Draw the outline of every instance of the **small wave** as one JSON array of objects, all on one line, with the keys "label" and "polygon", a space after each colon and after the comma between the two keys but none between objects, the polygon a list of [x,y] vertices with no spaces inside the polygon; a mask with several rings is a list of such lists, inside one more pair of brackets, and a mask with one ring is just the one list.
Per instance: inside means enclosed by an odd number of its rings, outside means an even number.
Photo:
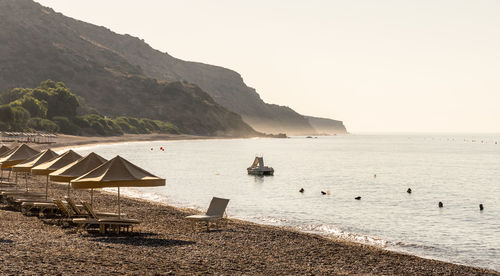
[{"label": "small wave", "polygon": [[295,226],[300,231],[320,234],[327,237],[340,239],[359,243],[371,245],[379,247],[385,247],[388,243],[386,240],[374,237],[363,235],[353,233],[345,231],[336,226],[332,225],[324,224],[319,224],[315,225],[307,225]]}]

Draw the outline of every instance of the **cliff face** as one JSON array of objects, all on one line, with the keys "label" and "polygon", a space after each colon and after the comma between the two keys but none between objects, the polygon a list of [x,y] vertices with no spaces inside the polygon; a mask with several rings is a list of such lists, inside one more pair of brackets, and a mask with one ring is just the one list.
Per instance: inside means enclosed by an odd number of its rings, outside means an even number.
[{"label": "cliff face", "polygon": [[347,131],[342,121],[332,120],[332,119],[313,117],[309,116],[307,117],[309,121],[309,122],[314,129],[320,134],[343,134],[347,133]]},{"label": "cliff face", "polygon": [[136,65],[147,75],[154,78],[169,81],[179,81],[183,80],[195,84],[212,96],[215,101],[228,109],[241,115],[245,121],[257,130],[268,133],[276,133],[285,132],[289,134],[315,134],[316,130],[311,125],[309,119],[287,107],[265,103],[254,89],[246,86],[240,74],[234,71],[221,67],[201,63],[184,61],[152,48],[142,40],[128,35],[119,35],[105,28],[73,20],[66,23],[79,33],[83,39],[110,49],[124,58],[132,64]]},{"label": "cliff face", "polygon": [[176,124],[183,132],[202,135],[219,135],[250,136],[259,135],[252,128],[242,121],[241,116],[228,110],[215,102],[212,98],[198,87],[179,80],[180,78],[161,78],[167,81],[159,81],[148,75],[140,65],[132,63],[129,58],[114,49],[89,38],[82,30],[87,28],[98,30],[96,34],[108,35],[112,37],[117,35],[108,30],[66,17],[29,0],[0,0],[0,91],[16,87],[34,87],[43,80],[50,79],[65,82],[71,90],[104,115],[122,115],[165,120]]}]

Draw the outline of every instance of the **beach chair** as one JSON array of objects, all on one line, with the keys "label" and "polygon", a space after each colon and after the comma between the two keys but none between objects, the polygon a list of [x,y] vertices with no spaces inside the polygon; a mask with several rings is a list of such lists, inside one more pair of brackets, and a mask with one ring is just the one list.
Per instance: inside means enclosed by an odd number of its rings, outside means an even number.
[{"label": "beach chair", "polygon": [[224,216],[227,205],[228,205],[229,199],[225,199],[216,197],[213,197],[207,210],[206,214],[198,215],[193,215],[185,217],[191,222],[191,226],[193,230],[195,230],[198,222],[206,222],[207,231],[209,231],[211,222],[215,223],[216,229],[220,228],[219,227],[219,222],[223,220],[223,216]]},{"label": "beach chair", "polygon": [[21,207],[21,212],[25,215],[27,216],[36,215],[41,218],[42,217],[53,217],[54,215],[59,209],[56,204],[51,201],[53,199],[49,199],[46,201],[28,201],[22,202]]},{"label": "beach chair", "polygon": [[[81,205],[77,205],[72,198],[66,196],[65,199],[70,207],[73,211],[74,212],[79,215],[88,217],[97,218],[95,219],[106,217],[116,217],[120,216],[116,213],[106,212],[101,212],[93,210],[91,206],[86,202],[81,202],[82,204]],[[122,213],[121,216],[126,217],[126,214]]]},{"label": "beach chair", "polygon": [[66,222],[66,223],[70,224],[75,217],[76,217],[74,213],[60,200],[58,200],[54,199],[53,202],[57,207],[59,211],[59,216],[54,217],[53,220],[54,221],[58,224],[62,224]]},{"label": "beach chair", "polygon": [[83,206],[81,205],[77,205],[71,197],[66,196],[65,199],[68,204],[69,208],[77,215],[83,217],[87,217],[90,215],[85,213],[82,210]]},{"label": "beach chair", "polygon": [[[119,217],[113,213],[95,212],[90,206],[87,202],[82,201],[81,203],[90,216],[89,218],[77,218],[73,219],[73,223],[79,224],[78,230],[88,230],[92,228],[98,227],[101,234],[105,233],[110,229],[118,235],[122,229],[128,232],[133,231],[133,226],[140,223],[140,221],[135,219]],[[117,216],[104,216],[107,214],[115,215]]]}]

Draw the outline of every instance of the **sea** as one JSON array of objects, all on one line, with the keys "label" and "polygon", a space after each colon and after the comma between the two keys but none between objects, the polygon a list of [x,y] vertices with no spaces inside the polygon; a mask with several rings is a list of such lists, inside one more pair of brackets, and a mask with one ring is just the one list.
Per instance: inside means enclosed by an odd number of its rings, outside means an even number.
[{"label": "sea", "polygon": [[[93,151],[108,159],[119,155],[156,175],[166,179],[166,186],[147,188],[121,188],[122,194],[177,206],[206,210],[213,196],[231,199],[226,212],[230,217],[268,225],[274,225],[337,239],[344,239],[428,258],[500,271],[500,135],[462,134],[438,134],[356,135],[277,138],[186,140],[105,144],[76,148],[77,153],[85,154]],[[260,177],[247,174],[246,168],[250,166],[256,156],[263,156],[265,164],[274,167],[275,175]],[[437,207],[440,201],[444,207]],[[479,204],[485,207],[480,211]]]}]

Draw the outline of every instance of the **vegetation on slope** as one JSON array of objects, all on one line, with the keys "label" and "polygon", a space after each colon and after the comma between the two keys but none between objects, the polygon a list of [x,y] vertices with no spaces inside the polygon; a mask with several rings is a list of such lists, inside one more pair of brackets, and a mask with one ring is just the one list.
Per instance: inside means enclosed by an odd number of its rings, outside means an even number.
[{"label": "vegetation on slope", "polygon": [[163,121],[144,118],[140,119],[131,117],[121,116],[113,119],[105,117],[99,114],[77,114],[82,111],[90,108],[82,108],[78,99],[63,82],[55,82],[51,80],[41,82],[39,86],[33,89],[29,88],[16,88],[8,90],[0,94],[0,126],[0,130],[7,131],[41,131],[53,133],[57,132],[75,135],[94,135],[107,136],[122,135],[126,133],[141,134],[154,133],[179,133],[178,128],[173,124]]}]

